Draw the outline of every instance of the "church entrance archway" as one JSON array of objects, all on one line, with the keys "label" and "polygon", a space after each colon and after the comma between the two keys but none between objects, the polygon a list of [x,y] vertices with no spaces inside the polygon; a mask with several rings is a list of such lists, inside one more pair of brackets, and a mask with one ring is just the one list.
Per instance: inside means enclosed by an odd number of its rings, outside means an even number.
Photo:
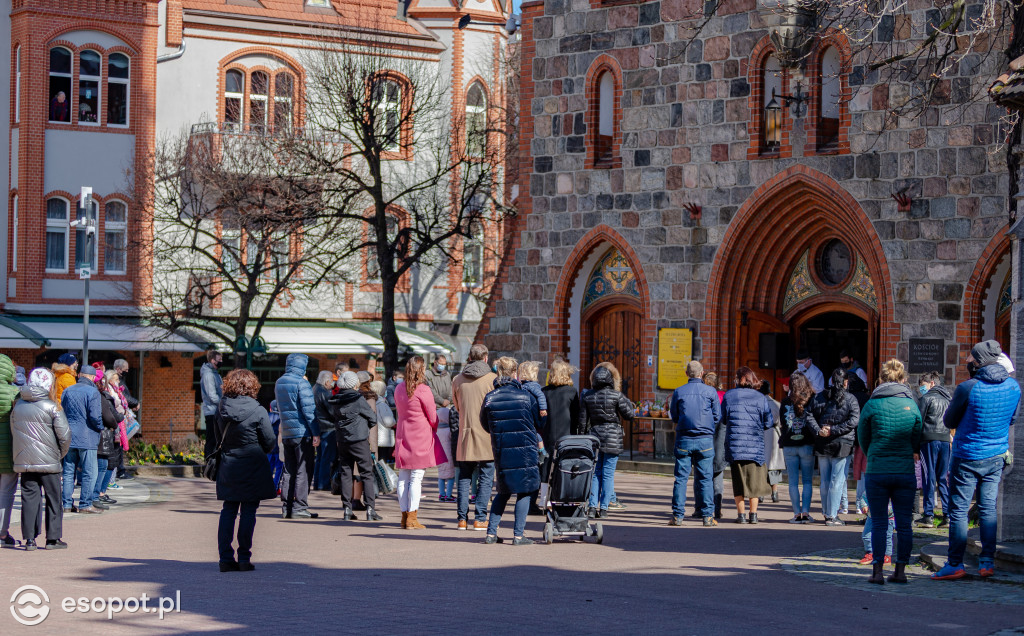
[{"label": "church entrance archway", "polygon": [[[639,374],[641,366],[642,332],[642,318],[638,303],[623,302],[624,299],[612,299],[588,311],[583,318],[586,326],[585,358],[581,368],[591,370],[602,362],[611,362],[619,370],[622,382],[622,392],[634,402],[640,400],[640,391]],[[582,379],[582,385],[586,388],[590,388],[589,376]]]}]

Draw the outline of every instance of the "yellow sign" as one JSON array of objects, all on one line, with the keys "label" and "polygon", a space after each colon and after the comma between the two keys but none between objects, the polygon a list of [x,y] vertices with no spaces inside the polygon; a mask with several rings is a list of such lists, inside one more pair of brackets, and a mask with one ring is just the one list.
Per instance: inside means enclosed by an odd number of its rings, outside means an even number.
[{"label": "yellow sign", "polygon": [[693,347],[693,335],[691,329],[663,328],[659,330],[658,341],[658,388],[673,390],[687,382],[687,377],[685,372],[687,363],[692,359]]}]

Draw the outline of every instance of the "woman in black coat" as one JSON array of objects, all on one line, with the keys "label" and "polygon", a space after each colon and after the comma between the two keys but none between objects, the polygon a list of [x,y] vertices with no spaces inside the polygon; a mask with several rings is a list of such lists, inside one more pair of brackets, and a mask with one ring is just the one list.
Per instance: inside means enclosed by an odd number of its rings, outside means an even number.
[{"label": "woman in black coat", "polygon": [[524,533],[531,495],[540,488],[540,479],[538,446],[543,443],[537,431],[540,421],[539,408],[536,400],[516,379],[518,364],[514,358],[502,357],[496,362],[497,378],[494,382],[495,389],[486,395],[481,410],[481,425],[490,434],[495,466],[495,481],[498,492],[491,505],[491,510],[485,543],[491,544],[503,542],[497,536],[497,530],[506,506],[512,494],[516,494],[514,533],[513,545],[526,545],[534,543]]},{"label": "woman in black coat", "polygon": [[842,526],[846,524],[839,517],[841,501],[848,490],[847,473],[847,463],[851,461],[860,414],[860,406],[855,396],[848,391],[848,373],[840,367],[832,373],[831,385],[812,400],[810,409],[813,415],[813,422],[808,422],[814,435],[814,451],[818,459],[820,478],[820,493],[825,524],[829,526]]},{"label": "woman in black coat", "polygon": [[[220,571],[252,571],[254,567],[251,562],[251,550],[257,511],[260,501],[276,498],[276,491],[267,454],[276,448],[277,444],[267,411],[255,400],[261,386],[255,374],[248,370],[237,369],[229,373],[223,383],[223,396],[220,402],[217,416],[216,439],[222,452],[217,477],[217,498],[223,502],[218,531],[218,542]],[[232,544],[236,518],[239,518],[237,534],[237,562]]]},{"label": "woman in black coat", "polygon": [[579,429],[581,433],[595,435],[600,441],[600,449],[592,483],[589,506],[596,517],[605,517],[614,491],[614,476],[618,458],[623,450],[623,428],[621,423],[623,419],[632,420],[634,413],[634,405],[621,391],[621,377],[617,369],[610,362],[602,362],[592,371],[591,378],[592,389],[582,397],[581,404]]},{"label": "woman in black coat", "polygon": [[571,378],[575,370],[567,361],[556,359],[551,366],[548,384],[542,389],[547,401],[548,415],[541,431],[545,447],[550,455],[544,461],[541,467],[541,502],[547,501],[547,488],[551,473],[551,456],[555,451],[559,440],[569,435],[578,433],[577,429],[581,407],[578,393]]}]

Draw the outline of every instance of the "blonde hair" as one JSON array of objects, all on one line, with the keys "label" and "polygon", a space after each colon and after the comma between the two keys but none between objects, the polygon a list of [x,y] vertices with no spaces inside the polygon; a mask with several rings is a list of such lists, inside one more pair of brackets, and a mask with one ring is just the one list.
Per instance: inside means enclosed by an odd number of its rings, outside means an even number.
[{"label": "blonde hair", "polygon": [[892,382],[905,384],[907,381],[907,375],[903,363],[897,359],[890,359],[883,364],[881,369],[880,378],[881,382]]},{"label": "blonde hair", "polygon": [[537,382],[538,380],[538,374],[540,366],[539,362],[530,360],[532,361],[525,361],[519,364],[517,373],[519,381],[524,382],[530,381]]},{"label": "blonde hair", "polygon": [[498,359],[495,365],[497,374],[499,378],[512,378],[516,376],[519,365],[515,358],[504,356]]},{"label": "blonde hair", "polygon": [[719,382],[719,377],[717,373],[713,372],[707,372],[704,376],[704,383],[720,391],[722,388]]},{"label": "blonde hair", "polygon": [[562,358],[558,357],[551,363],[548,385],[553,386],[573,386],[572,376],[577,372],[577,369],[571,365]]},{"label": "blonde hair", "polygon": [[111,379],[116,377],[119,385],[120,383],[120,374],[116,371],[112,369],[108,369],[104,374],[103,378],[107,386],[111,386]]},{"label": "blonde hair", "polygon": [[408,360],[405,370],[404,378],[405,387],[408,397],[412,397],[417,387],[425,382],[425,362],[422,356],[416,355]]},{"label": "blonde hair", "polygon": [[598,368],[605,368],[609,370],[612,376],[613,382],[613,387],[615,391],[621,391],[621,377],[620,373],[613,363],[606,361],[598,364],[592,372],[591,377],[591,383],[593,386],[594,380],[594,375]]}]

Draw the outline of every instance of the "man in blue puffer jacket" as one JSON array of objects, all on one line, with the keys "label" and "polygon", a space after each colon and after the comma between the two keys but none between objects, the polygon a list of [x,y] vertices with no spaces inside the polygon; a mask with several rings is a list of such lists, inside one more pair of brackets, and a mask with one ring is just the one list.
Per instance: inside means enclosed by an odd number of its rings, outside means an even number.
[{"label": "man in blue puffer jacket", "polygon": [[285,374],[275,384],[275,395],[280,415],[280,436],[282,440],[284,460],[284,471],[281,483],[282,517],[309,519],[319,516],[308,510],[308,493],[314,465],[314,448],[320,444],[320,433],[315,414],[315,403],[312,387],[305,377],[308,359],[304,354],[294,353],[287,356]]},{"label": "man in blue puffer jacket", "polygon": [[952,463],[950,473],[950,531],[947,563],[932,578],[938,580],[959,579],[966,575],[963,563],[967,536],[967,513],[977,488],[982,548],[979,559],[979,575],[986,578],[993,575],[997,533],[996,503],[998,490],[1009,447],[1009,428],[1015,419],[1021,396],[1020,386],[999,363],[1000,345],[993,339],[975,345],[966,361],[972,378],[958,385],[944,417],[944,426],[955,431],[952,449]]},{"label": "man in blue puffer jacket", "polygon": [[[102,377],[94,367],[84,367],[75,385],[68,387],[62,394],[61,405],[66,415],[72,436],[70,450],[63,459],[62,497],[64,510],[83,513],[101,513],[103,508],[93,505],[94,483],[98,476],[97,449],[103,428],[102,415],[102,399],[95,383]],[[73,497],[76,478],[76,470],[80,470],[82,482],[79,506],[73,507]]]}]

